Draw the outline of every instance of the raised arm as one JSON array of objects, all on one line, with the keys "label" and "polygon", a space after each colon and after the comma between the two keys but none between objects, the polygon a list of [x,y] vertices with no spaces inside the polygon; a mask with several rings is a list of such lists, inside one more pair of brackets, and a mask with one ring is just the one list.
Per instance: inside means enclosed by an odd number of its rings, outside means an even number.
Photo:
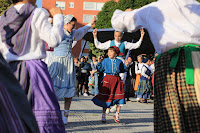
[{"label": "raised arm", "polygon": [[88,31],[92,26],[92,25],[96,23],[96,17],[94,16],[91,22],[92,23],[87,24],[87,25],[82,27],[77,30],[75,30],[75,36],[74,34],[75,40],[76,41],[81,40],[83,37]]},{"label": "raised arm", "polygon": [[111,41],[109,41],[102,43],[98,41],[97,36],[97,29],[94,29],[93,34],[95,47],[99,49],[106,50],[110,47],[110,45]]},{"label": "raised arm", "polygon": [[64,34],[63,27],[63,19],[62,10],[61,12],[60,8],[54,8],[49,11],[53,17],[53,26],[49,23],[48,18],[49,18],[49,14],[46,10],[41,8],[37,8],[36,12],[38,12],[39,13],[34,13],[38,15],[38,17],[33,17],[37,19],[35,19],[33,20],[35,24],[36,29],[38,30],[39,36],[40,38],[46,42],[47,42],[48,46],[52,47],[56,47],[62,40]]},{"label": "raised arm", "polygon": [[143,27],[146,27],[146,17],[148,14],[149,8],[147,7],[151,5],[146,5],[148,6],[145,6],[141,8],[133,10],[131,9],[127,9],[126,11],[122,11],[117,9],[113,14],[111,21],[112,27],[116,30],[118,31],[133,32]]},{"label": "raised arm", "polygon": [[140,40],[135,43],[125,42],[125,49],[129,49],[130,50],[139,48],[141,46],[143,38],[145,33],[143,29],[140,30],[141,34]]}]

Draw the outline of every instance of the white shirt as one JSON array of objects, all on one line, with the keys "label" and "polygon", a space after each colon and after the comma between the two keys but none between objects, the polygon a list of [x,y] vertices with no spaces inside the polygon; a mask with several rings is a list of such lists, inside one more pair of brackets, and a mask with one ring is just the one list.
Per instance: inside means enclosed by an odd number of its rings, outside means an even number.
[{"label": "white shirt", "polygon": [[[147,68],[150,70],[151,70],[150,67],[148,65],[144,64],[144,66],[143,65],[141,70],[141,75],[145,77],[148,78],[148,75],[145,73],[147,71]],[[145,67],[145,66],[147,66]],[[148,67],[146,68],[146,67]],[[151,72],[152,72],[152,71]],[[152,74],[152,73],[151,74]]]},{"label": "white shirt", "polygon": [[[96,48],[104,50],[106,50],[110,47],[111,41],[112,40],[107,41],[103,43],[99,42],[97,38],[94,38],[94,43]],[[139,41],[135,43],[131,43],[126,41],[124,41],[125,49],[129,49],[130,50],[139,48],[142,42],[141,38]],[[120,42],[114,41],[115,44],[118,48],[120,44]]]},{"label": "white shirt", "polygon": [[[64,23],[63,19],[64,19],[62,14],[58,14],[53,17],[53,26],[49,23],[48,18],[49,18],[49,14],[45,9],[41,8],[36,8],[34,11],[33,17],[31,23],[31,29],[25,50],[24,54],[20,55],[15,55],[9,52],[7,47],[1,40],[1,35],[0,38],[0,51],[4,57],[7,61],[7,62],[11,61],[22,60],[41,59],[46,57],[46,51],[44,41],[47,42],[48,46],[52,47],[56,47],[62,40],[64,33],[63,29]],[[19,11],[24,4],[14,5],[17,11]]]},{"label": "white shirt", "polygon": [[111,21],[113,28],[118,31],[125,31],[132,32],[137,30],[142,27],[147,29],[150,36],[152,42],[155,48],[157,53],[160,54],[169,50],[175,48],[185,45],[189,43],[200,45],[200,4],[195,0],[159,0],[157,1],[130,12],[124,12],[120,10],[116,10],[113,15]]},{"label": "white shirt", "polygon": [[135,74],[141,74],[141,69],[144,64],[145,63],[141,63],[135,62]]}]

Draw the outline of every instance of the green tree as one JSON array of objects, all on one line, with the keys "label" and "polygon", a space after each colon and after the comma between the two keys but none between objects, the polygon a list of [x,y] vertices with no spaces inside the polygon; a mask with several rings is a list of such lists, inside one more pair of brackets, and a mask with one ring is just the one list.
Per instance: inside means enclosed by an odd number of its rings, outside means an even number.
[{"label": "green tree", "polygon": [[2,15],[4,11],[8,9],[12,4],[9,0],[0,0],[0,4],[1,2],[0,7],[0,15]]}]

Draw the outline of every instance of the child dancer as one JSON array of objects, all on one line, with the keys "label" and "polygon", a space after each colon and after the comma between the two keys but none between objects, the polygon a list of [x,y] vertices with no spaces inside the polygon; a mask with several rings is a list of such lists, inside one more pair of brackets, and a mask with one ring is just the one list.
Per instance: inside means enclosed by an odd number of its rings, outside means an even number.
[{"label": "child dancer", "polygon": [[152,72],[149,66],[150,66],[151,63],[149,59],[148,58],[144,58],[143,61],[144,64],[143,65],[141,69],[141,76],[138,88],[136,93],[137,97],[137,100],[138,98],[140,102],[147,102],[147,98],[150,98],[152,90],[151,79],[150,81],[152,73]]},{"label": "child dancer", "polygon": [[[1,23],[0,28],[0,50],[2,54],[6,60],[8,62],[16,77],[19,81],[29,100],[32,107],[33,112],[36,118],[41,133],[46,132],[65,133],[65,128],[63,123],[59,105],[53,88],[53,84],[46,65],[41,59],[46,58],[46,52],[45,48],[44,41],[51,47],[57,46],[61,41],[63,37],[63,18],[62,11],[58,8],[54,8],[49,10],[50,14],[44,9],[35,7],[36,0],[13,0],[14,6],[12,6],[1,16],[0,23]],[[48,21],[49,15],[53,16],[53,27]]]},{"label": "child dancer", "polygon": [[103,80],[103,84],[99,90],[99,94],[92,99],[93,102],[98,106],[103,107],[102,122],[105,123],[106,121],[106,115],[105,117],[106,108],[108,108],[116,104],[117,105],[117,109],[116,114],[114,117],[115,122],[119,123],[120,122],[119,117],[119,113],[122,105],[125,104],[125,96],[123,85],[123,81],[122,83],[120,76],[119,78],[119,73],[127,71],[128,69],[126,66],[129,64],[127,63],[129,62],[125,61],[125,66],[121,60],[116,58],[118,56],[123,55],[123,53],[120,53],[119,48],[115,46],[111,46],[113,47],[108,48],[108,57],[110,58],[105,58],[101,64],[101,57],[98,58],[97,70],[101,72],[104,72],[106,75]]},{"label": "child dancer", "polygon": [[82,39],[82,38],[92,26],[96,21],[96,17],[94,17],[92,21],[90,23],[83,27],[76,30],[74,29],[77,21],[77,19],[71,15],[68,15],[64,17],[64,33],[65,31],[64,37],[61,43],[57,46],[49,57],[48,68],[49,72],[53,81],[55,92],[58,98],[64,98],[65,100],[65,107],[64,105],[65,110],[62,112],[63,120],[64,124],[67,124],[67,120],[72,98],[76,93],[76,74],[74,62],[72,52],[72,46],[73,42]]},{"label": "child dancer", "polygon": [[200,132],[200,68],[200,62],[199,64],[200,56],[200,31],[199,33],[200,25],[200,3],[195,0],[159,0],[150,4],[135,10],[129,9],[124,12],[120,10],[116,10],[114,13],[111,21],[112,25],[115,30],[132,32],[140,28],[141,26],[148,30],[149,35],[156,51],[159,55],[157,58],[155,73],[155,84],[154,117],[154,131],[157,132]]}]

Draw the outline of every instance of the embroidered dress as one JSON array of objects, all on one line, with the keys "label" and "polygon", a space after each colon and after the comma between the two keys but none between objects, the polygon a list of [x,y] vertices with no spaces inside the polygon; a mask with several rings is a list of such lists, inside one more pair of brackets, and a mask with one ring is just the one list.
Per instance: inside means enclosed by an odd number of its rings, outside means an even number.
[{"label": "embroidered dress", "polygon": [[117,10],[114,13],[111,21],[112,25],[116,30],[132,32],[138,29],[142,26],[148,30],[151,40],[157,53],[161,54],[157,59],[155,66],[155,73],[154,116],[154,132],[158,133],[163,132],[177,132],[179,133],[200,132],[200,84],[199,80],[200,70],[200,39],[199,41],[200,35],[199,29],[200,17],[200,4],[195,0],[159,0],[141,8],[128,12]]},{"label": "embroidered dress", "polygon": [[103,83],[100,89],[99,90],[99,94],[92,99],[93,103],[100,107],[109,108],[110,106],[114,106],[115,104],[120,105],[126,104],[125,103],[125,94],[123,84],[123,83],[120,78],[118,73],[127,71],[127,67],[125,66],[124,65],[122,61],[118,59],[113,59],[105,58],[102,63],[98,63],[97,66],[97,70],[101,72],[104,72],[106,75],[103,80]]},{"label": "embroidered dress", "polygon": [[54,48],[54,50],[51,55],[50,53],[48,64],[48,69],[50,74],[53,81],[55,91],[57,98],[70,98],[75,96],[76,92],[76,74],[73,56],[72,53],[72,45],[74,40],[77,41],[81,39],[87,32],[91,27],[91,24],[89,24],[77,30],[73,30],[73,31],[74,32],[70,33],[65,30],[65,34],[63,39],[61,43],[60,43],[58,47]]},{"label": "embroidered dress", "polygon": [[[37,8],[36,7],[32,13],[27,9],[32,9],[32,4],[28,3],[24,4],[19,4],[14,6],[10,8],[4,13],[4,17],[1,17],[1,24],[0,28],[1,30],[0,49],[6,59],[9,63],[10,67],[19,81],[21,86],[28,98],[33,112],[35,116],[41,133],[56,132],[65,133],[65,128],[62,119],[60,109],[53,87],[52,81],[47,68],[46,64],[42,61],[40,59],[45,57],[46,52],[43,40],[47,42],[50,46],[55,47],[61,40],[63,34],[63,30],[61,30],[63,20],[63,16],[60,14],[54,15],[54,23],[52,27],[48,20],[49,15],[46,10]],[[11,34],[12,30],[17,32],[15,34]],[[11,41],[7,37],[4,41],[4,38],[9,36]],[[4,27],[9,27],[12,29],[7,29]],[[10,13],[12,15],[5,15]],[[28,32],[22,32],[26,30]],[[21,19],[25,21],[20,21]]]},{"label": "embroidered dress", "polygon": [[142,75],[140,79],[139,85],[136,93],[138,99],[139,98],[145,99],[149,98],[150,100],[150,96],[152,95],[152,87],[151,80],[147,78],[149,77],[147,76],[151,76],[151,71],[147,65],[145,63],[142,68]]}]

